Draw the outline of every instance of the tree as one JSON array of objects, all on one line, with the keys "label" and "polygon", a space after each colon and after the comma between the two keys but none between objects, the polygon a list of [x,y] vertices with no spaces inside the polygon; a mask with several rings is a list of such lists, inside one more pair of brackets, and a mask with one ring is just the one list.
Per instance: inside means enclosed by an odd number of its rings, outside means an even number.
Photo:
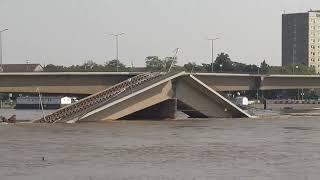
[{"label": "tree", "polygon": [[118,71],[123,72],[123,71],[127,71],[128,69],[124,64],[119,61],[115,59],[115,60],[108,61],[106,62],[104,67],[106,71],[113,72],[117,70],[117,63],[118,65]]},{"label": "tree", "polygon": [[45,72],[62,72],[66,70],[63,66],[58,66],[51,64],[46,65],[43,69]]},{"label": "tree", "polygon": [[146,65],[146,69],[149,71],[163,71],[165,68],[165,62],[161,60],[158,56],[149,56],[147,57],[146,57],[145,61]]},{"label": "tree", "polygon": [[245,65],[247,64],[237,62],[233,62],[233,72],[240,73],[247,73],[246,70],[248,65]]},{"label": "tree", "polygon": [[257,74],[258,72],[258,66],[256,65],[249,64],[251,65],[246,65],[242,72],[252,74]]},{"label": "tree", "polygon": [[205,72],[205,69],[202,67],[204,66],[198,65],[194,62],[190,62],[186,64],[183,66],[183,67],[186,72],[191,72],[189,73],[194,72]]},{"label": "tree", "polygon": [[177,58],[175,57],[165,57],[163,61],[164,66],[164,70],[166,71],[170,70],[169,69],[171,65],[173,69],[175,65],[176,67],[177,62]]},{"label": "tree", "polygon": [[233,65],[233,63],[230,58],[228,54],[223,53],[219,53],[214,63],[214,69],[217,71],[227,71],[232,72],[234,70]]},{"label": "tree", "polygon": [[95,71],[97,69],[98,65],[99,64],[97,64],[91,60],[86,61],[82,66],[81,69],[85,71]]},{"label": "tree", "polygon": [[65,70],[71,72],[89,72],[104,71],[104,70],[103,66],[98,64],[91,60],[87,60],[89,61],[85,61],[82,65],[74,65],[67,67],[65,67]]},{"label": "tree", "polygon": [[271,67],[267,64],[265,60],[260,64],[260,73],[262,74],[266,74],[270,73],[271,69]]},{"label": "tree", "polygon": [[[271,74],[294,74],[305,75],[309,75],[316,74],[315,69],[315,68],[307,66],[308,65],[301,64],[297,65],[296,63],[296,65],[276,66],[271,67],[271,71],[270,69]],[[294,73],[293,71],[294,69]]]}]

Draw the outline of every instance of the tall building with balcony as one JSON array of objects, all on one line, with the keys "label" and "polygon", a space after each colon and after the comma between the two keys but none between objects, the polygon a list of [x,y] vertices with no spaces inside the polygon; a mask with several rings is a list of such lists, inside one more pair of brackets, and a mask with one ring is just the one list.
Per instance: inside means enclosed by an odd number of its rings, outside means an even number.
[{"label": "tall building with balcony", "polygon": [[304,64],[315,68],[316,73],[320,73],[320,10],[315,11],[311,10],[308,12],[303,13],[285,14],[282,15],[282,65],[293,65]]}]

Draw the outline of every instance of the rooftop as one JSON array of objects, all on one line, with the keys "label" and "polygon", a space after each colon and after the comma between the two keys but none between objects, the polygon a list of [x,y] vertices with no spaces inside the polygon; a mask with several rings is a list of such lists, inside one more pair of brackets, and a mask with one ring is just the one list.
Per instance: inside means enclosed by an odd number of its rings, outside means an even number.
[{"label": "rooftop", "polygon": [[2,64],[2,69],[3,71],[1,72],[35,72],[42,71],[43,69],[41,65],[39,64]]}]

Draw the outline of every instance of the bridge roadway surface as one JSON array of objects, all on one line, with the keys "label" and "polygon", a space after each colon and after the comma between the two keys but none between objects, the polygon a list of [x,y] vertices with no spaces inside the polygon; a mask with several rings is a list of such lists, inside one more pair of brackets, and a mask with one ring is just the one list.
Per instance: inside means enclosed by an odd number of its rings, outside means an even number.
[{"label": "bridge roadway surface", "polygon": [[[112,86],[136,75],[142,73],[136,72],[55,72],[43,72],[39,73],[0,73],[0,92],[5,93],[36,93],[38,88],[43,93],[66,94],[82,94],[87,95],[96,93]],[[217,91],[229,91],[252,90],[260,89],[261,90],[286,89],[315,88],[320,88],[320,76],[316,75],[268,75],[246,74],[207,73],[198,73],[192,74],[211,88]]]}]

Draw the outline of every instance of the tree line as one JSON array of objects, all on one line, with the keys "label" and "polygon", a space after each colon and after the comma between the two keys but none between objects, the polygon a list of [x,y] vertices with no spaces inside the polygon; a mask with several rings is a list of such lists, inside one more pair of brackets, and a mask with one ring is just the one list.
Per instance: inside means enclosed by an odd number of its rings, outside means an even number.
[{"label": "tree line", "polygon": [[169,57],[161,58],[158,56],[149,56],[145,58],[145,67],[129,67],[120,61],[114,60],[107,61],[103,64],[97,64],[91,60],[86,62],[81,65],[63,66],[55,65],[51,64],[44,66],[44,71],[49,72],[114,72],[118,69],[119,72],[127,72],[134,71],[132,72],[157,71],[168,71],[171,67],[171,70],[176,71],[183,71],[195,73],[204,73],[213,72],[217,73],[218,72],[230,73],[269,74],[315,74],[315,69],[304,64],[299,64],[283,66],[271,66],[264,60],[258,65],[248,64],[237,62],[231,60],[228,54],[224,53],[219,53],[213,64],[201,63],[203,64],[198,64],[194,62],[190,62],[181,66],[177,65],[177,57]]}]

